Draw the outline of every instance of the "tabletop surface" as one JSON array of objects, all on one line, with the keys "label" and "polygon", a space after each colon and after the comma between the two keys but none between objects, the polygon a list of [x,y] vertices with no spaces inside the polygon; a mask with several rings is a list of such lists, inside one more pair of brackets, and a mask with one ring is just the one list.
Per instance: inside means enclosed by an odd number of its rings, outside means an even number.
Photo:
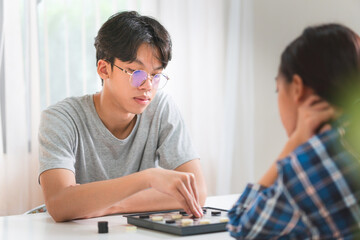
[{"label": "tabletop surface", "polygon": [[[179,236],[138,227],[137,230],[132,232],[126,230],[127,223],[127,219],[120,215],[115,215],[81,220],[77,220],[61,223],[55,223],[48,213],[37,213],[39,214],[19,215],[0,217],[0,239],[6,240],[33,239],[39,240],[44,239],[64,239],[68,240],[77,239],[95,239],[99,240],[124,239],[138,240],[163,239],[208,239],[232,239],[228,232],[222,232],[205,234],[188,236]],[[207,198],[205,206],[226,209],[230,209],[240,195],[234,194],[232,195],[213,196]],[[97,221],[108,221],[109,227],[109,233],[105,234],[98,234]]]}]

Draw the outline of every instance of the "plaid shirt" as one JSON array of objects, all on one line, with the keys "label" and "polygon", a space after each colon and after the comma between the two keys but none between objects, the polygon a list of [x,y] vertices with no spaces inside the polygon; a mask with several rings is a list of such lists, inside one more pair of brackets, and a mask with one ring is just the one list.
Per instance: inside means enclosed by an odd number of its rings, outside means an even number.
[{"label": "plaid shirt", "polygon": [[238,239],[360,239],[359,231],[360,227],[360,163],[358,155],[348,149],[343,135],[345,128],[340,127],[315,136],[299,147],[287,157],[277,162],[278,178],[272,186],[266,188],[257,184],[249,184],[239,199],[230,211],[228,228],[232,236]]}]

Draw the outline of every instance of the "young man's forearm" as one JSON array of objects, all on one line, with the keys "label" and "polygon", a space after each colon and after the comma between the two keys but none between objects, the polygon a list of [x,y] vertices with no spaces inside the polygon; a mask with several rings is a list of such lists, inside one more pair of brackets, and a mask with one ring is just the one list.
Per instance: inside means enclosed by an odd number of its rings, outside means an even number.
[{"label": "young man's forearm", "polygon": [[[177,209],[181,208],[180,203],[175,199],[170,196],[164,194],[157,191],[153,189],[146,189],[135,194],[123,200],[117,204],[106,210],[105,214],[122,213],[142,212],[149,211],[155,211],[164,210]],[[206,199],[206,193],[203,191],[199,191],[199,202],[203,207]]]},{"label": "young man's forearm", "polygon": [[[96,182],[85,184],[66,187],[47,199],[45,199],[48,211],[55,221],[60,222],[78,218],[92,217],[98,214],[95,213],[102,212],[98,209],[107,209],[117,203],[121,199],[125,199],[126,197],[149,187],[143,179],[148,177],[146,172],[139,172],[139,173],[121,178],[112,180]],[[123,189],[118,189],[118,186],[125,186],[130,184],[134,187]]]},{"label": "young man's forearm", "polygon": [[[80,185],[75,185],[75,179],[72,171],[55,169],[43,173],[40,178],[45,196],[45,202],[49,212],[55,221],[59,222],[73,219],[95,217],[115,213],[122,213],[171,209],[181,208],[181,204],[174,198],[169,195],[159,192],[154,189],[146,189],[150,187],[147,183],[153,180],[156,175],[151,174],[146,170],[121,178],[84,184]],[[196,181],[194,181],[198,194],[198,201],[200,205],[204,205],[206,198],[206,188],[204,179],[201,170],[199,160],[195,159],[182,165],[177,168],[177,172],[183,172],[192,173]]]},{"label": "young man's forearm", "polygon": [[[171,209],[175,209],[182,208],[178,201],[170,196],[164,194],[159,192],[154,189],[147,189],[130,196],[125,199],[111,207],[106,210],[106,214],[119,213],[143,212],[148,211],[154,211]],[[199,159],[195,159],[190,161],[183,164],[175,169],[176,171],[185,172],[190,172],[194,174],[196,178],[196,186],[198,191],[199,197],[199,202],[201,206],[204,206],[207,195],[206,186],[205,180],[201,168],[200,161]]]},{"label": "young man's forearm", "polygon": [[[123,200],[114,206],[108,209],[108,214],[113,213],[126,213],[148,211],[152,211],[172,209],[177,209],[181,207],[178,201],[170,196],[164,194],[157,191],[153,189],[147,189],[137,193]],[[199,197],[199,202],[201,206],[204,206],[207,195],[206,185],[201,168],[200,161],[199,159],[194,159],[182,165],[175,169],[176,171],[185,172],[189,172],[194,174],[196,178],[196,186],[198,191]]]}]

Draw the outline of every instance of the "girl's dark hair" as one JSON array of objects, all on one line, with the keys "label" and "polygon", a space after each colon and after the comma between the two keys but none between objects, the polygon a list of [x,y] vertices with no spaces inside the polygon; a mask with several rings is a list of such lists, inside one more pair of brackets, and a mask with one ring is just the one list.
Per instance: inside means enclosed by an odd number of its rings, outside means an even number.
[{"label": "girl's dark hair", "polygon": [[[339,24],[328,24],[324,25],[316,26],[306,28],[301,35],[288,45],[281,56],[280,71],[290,83],[294,74],[300,75],[305,85],[313,89],[317,95],[337,107],[345,108],[351,101],[355,101],[360,98],[359,92],[360,86],[359,72],[360,68],[360,39],[358,35],[348,28]],[[351,99],[348,98],[351,91]]]},{"label": "girl's dark hair", "polygon": [[133,10],[129,12],[122,12],[112,15],[101,27],[95,39],[96,57],[96,63],[101,59],[109,61],[113,68],[113,65],[116,57],[117,58],[124,62],[131,62],[135,60],[137,55],[137,51],[141,44],[146,43],[159,51],[159,60],[162,64],[162,67],[165,68],[171,59],[172,42],[169,34],[165,28],[156,20],[146,16],[142,16]]}]

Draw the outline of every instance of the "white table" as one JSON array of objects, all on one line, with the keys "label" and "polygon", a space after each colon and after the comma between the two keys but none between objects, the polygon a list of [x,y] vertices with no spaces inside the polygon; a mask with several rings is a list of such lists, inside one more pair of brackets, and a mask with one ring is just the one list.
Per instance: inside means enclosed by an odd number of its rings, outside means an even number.
[{"label": "white table", "polygon": [[[204,239],[208,240],[213,239],[232,239],[228,232],[222,232],[205,234],[188,236],[179,236],[138,227],[134,232],[126,231],[127,219],[120,215],[115,215],[89,219],[78,220],[62,223],[55,223],[48,213],[37,213],[39,214],[19,215],[0,217],[0,240],[21,240],[26,239],[43,240],[54,239],[65,240],[86,239],[109,240],[113,239],[119,240],[123,239],[127,240],[170,239]],[[205,206],[226,209],[230,209],[233,204],[240,195],[235,194],[233,195],[215,196],[207,198]],[[109,233],[105,234],[98,234],[97,221],[108,221],[109,225]]]}]

